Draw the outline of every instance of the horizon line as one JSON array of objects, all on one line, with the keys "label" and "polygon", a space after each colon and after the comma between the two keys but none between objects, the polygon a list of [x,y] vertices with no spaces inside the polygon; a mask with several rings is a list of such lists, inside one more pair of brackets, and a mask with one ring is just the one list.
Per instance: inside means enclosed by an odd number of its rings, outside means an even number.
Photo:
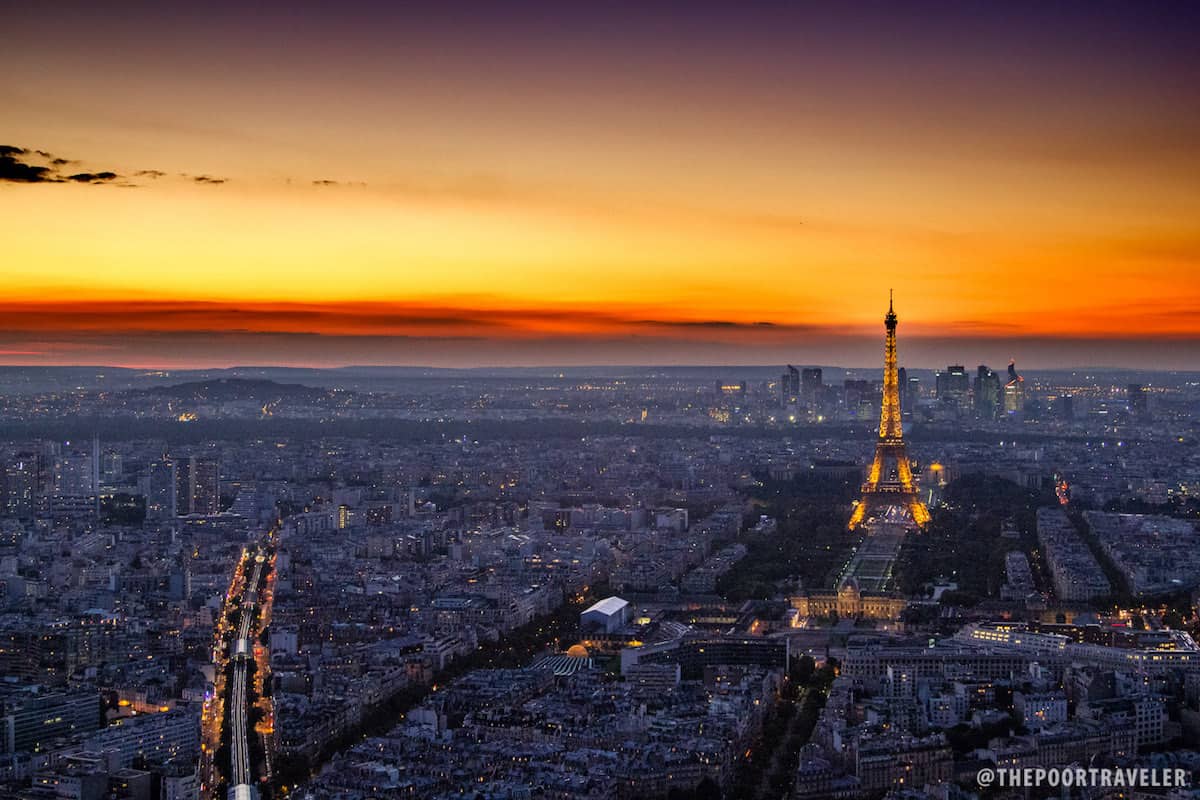
[{"label": "horizon line", "polygon": [[[428,364],[371,364],[353,363],[319,366],[275,363],[255,364],[231,364],[227,366],[197,366],[175,367],[146,365],[92,364],[71,363],[57,364],[34,364],[0,363],[0,370],[34,370],[57,369],[119,370],[133,372],[160,372],[164,373],[251,370],[339,371],[354,370],[423,370],[444,372],[499,371],[511,370],[574,371],[593,369],[609,370],[632,369],[648,370],[659,369],[765,369],[795,367],[861,371],[884,368],[878,365],[858,366],[841,364],[798,361],[794,364],[779,362],[757,363],[712,363],[696,364],[674,363],[597,363],[575,364],[499,364],[463,366],[439,366]],[[1116,372],[1138,372],[1172,374],[1200,374],[1200,368],[1172,368],[1111,365],[1062,365],[1064,366],[1020,367],[1025,372],[1101,371]],[[968,366],[964,363],[933,366],[901,364],[901,368],[912,370],[937,371],[952,366]],[[979,364],[968,368],[973,369],[990,364]]]}]

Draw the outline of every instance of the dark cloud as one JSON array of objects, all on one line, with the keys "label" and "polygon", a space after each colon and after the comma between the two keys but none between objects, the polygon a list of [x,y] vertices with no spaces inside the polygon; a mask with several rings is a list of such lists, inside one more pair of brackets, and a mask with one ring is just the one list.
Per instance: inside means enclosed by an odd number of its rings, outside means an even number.
[{"label": "dark cloud", "polygon": [[[136,179],[147,179],[154,182],[171,174],[159,169],[142,169],[124,174],[111,170],[88,170],[68,174],[63,170],[67,165],[80,164],[80,160],[63,157],[43,149],[35,149],[0,144],[0,183],[58,183],[103,184],[128,187],[139,185]],[[229,178],[182,172],[177,175],[194,183],[215,186],[229,183]],[[365,186],[366,183],[320,179],[310,181],[313,186]]]},{"label": "dark cloud", "polygon": [[68,180],[81,183],[104,183],[116,180],[119,176],[115,173],[108,171],[93,173],[78,173],[67,176]]},{"label": "dark cloud", "polygon": [[[67,175],[60,174],[59,167],[76,162],[70,159],[60,157],[41,149],[30,149],[8,145],[0,145],[0,182],[25,183],[65,183],[108,184],[119,180],[122,176],[110,170],[81,172]],[[35,163],[46,160],[47,164]],[[115,185],[130,185],[125,182]]]},{"label": "dark cloud", "polygon": [[7,145],[0,145],[0,182],[31,183],[43,183],[60,182],[61,180],[50,167],[27,163],[25,158],[30,152],[23,148]]},{"label": "dark cloud", "polygon": [[[67,173],[64,169],[67,165],[80,164],[80,160],[63,157],[43,149],[35,149],[0,144],[0,183],[69,183],[134,187],[139,185],[138,178],[154,181],[167,177],[170,173],[156,169],[142,169],[123,174],[112,170],[90,170]],[[194,183],[215,186],[226,184],[230,179],[206,174],[193,174],[184,172],[177,175]],[[323,179],[310,181],[314,186],[345,186],[366,184]]]},{"label": "dark cloud", "polygon": [[664,320],[646,319],[636,321],[632,324],[649,326],[688,329],[736,330],[775,329],[796,331],[809,329],[809,326],[801,325],[783,325],[766,321],[746,322],[723,320]]},{"label": "dark cloud", "polygon": [[53,174],[50,168],[25,164],[10,157],[0,157],[0,181],[24,183],[61,182]]}]

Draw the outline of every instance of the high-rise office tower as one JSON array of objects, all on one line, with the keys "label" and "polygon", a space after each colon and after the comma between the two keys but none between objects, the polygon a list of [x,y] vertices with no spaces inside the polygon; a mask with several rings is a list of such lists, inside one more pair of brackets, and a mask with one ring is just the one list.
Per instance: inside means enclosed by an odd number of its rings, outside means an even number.
[{"label": "high-rise office tower", "polygon": [[216,515],[219,510],[219,466],[216,460],[193,456],[189,458],[173,459],[173,468],[174,508],[176,516],[199,515]]},{"label": "high-rise office tower", "polygon": [[1007,375],[1008,379],[1003,388],[1003,409],[1005,414],[1014,414],[1022,411],[1024,404],[1024,378],[1017,373],[1015,366],[1015,361],[1010,360]]},{"label": "high-rise office tower", "polygon": [[151,462],[138,482],[140,491],[146,499],[146,514],[148,518],[159,519],[174,515],[174,471],[172,462],[164,458]]},{"label": "high-rise office tower", "polygon": [[939,371],[936,375],[936,391],[939,402],[960,403],[966,396],[969,384],[968,376],[963,365],[951,365],[943,372]]},{"label": "high-rise office tower", "polygon": [[798,369],[791,365],[787,365],[787,371],[781,375],[780,384],[780,402],[782,407],[794,406],[798,404],[800,392],[800,373]]},{"label": "high-rise office tower", "polygon": [[904,367],[899,367],[898,372],[898,381],[900,405],[902,417],[906,419],[910,418],[915,408],[919,398],[920,379],[915,376],[910,377]]},{"label": "high-rise office tower", "polygon": [[1073,395],[1069,394],[1062,394],[1059,399],[1059,409],[1061,418],[1065,420],[1069,421],[1074,419],[1074,410]]},{"label": "high-rise office tower", "polygon": [[995,419],[1001,406],[1001,386],[999,377],[995,372],[985,365],[978,365],[973,388],[975,413],[981,419]]},{"label": "high-rise office tower", "polygon": [[844,407],[846,412],[851,418],[860,419],[866,419],[875,413],[876,400],[879,398],[878,385],[871,381],[862,379],[846,379],[843,384]]},{"label": "high-rise office tower", "polygon": [[804,368],[801,372],[800,395],[802,403],[809,413],[818,413],[823,393],[823,385],[822,370],[818,368]]}]

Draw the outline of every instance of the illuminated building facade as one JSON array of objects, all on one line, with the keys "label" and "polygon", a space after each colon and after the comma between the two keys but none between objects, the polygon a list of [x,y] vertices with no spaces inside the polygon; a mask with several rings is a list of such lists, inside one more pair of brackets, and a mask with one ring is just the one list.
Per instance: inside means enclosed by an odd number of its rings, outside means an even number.
[{"label": "illuminated building facade", "polygon": [[999,377],[995,372],[985,365],[979,365],[974,382],[974,405],[977,417],[984,420],[996,419],[1001,405],[1001,389]]},{"label": "illuminated building facade", "polygon": [[935,385],[937,398],[941,403],[955,405],[962,403],[967,394],[969,383],[968,376],[963,365],[951,365],[943,372],[939,371],[935,377]]},{"label": "illuminated building facade", "polygon": [[787,365],[787,371],[782,374],[780,380],[780,402],[782,407],[796,406],[799,400],[800,390],[800,371],[795,367],[791,365]]},{"label": "illuminated building facade", "polygon": [[790,598],[790,605],[797,610],[797,618],[836,616],[840,619],[863,619],[887,621],[897,621],[907,604],[903,596],[895,593],[862,591],[852,578],[834,590],[804,592]]},{"label": "illuminated building facade", "polygon": [[862,499],[855,507],[848,525],[852,530],[868,519],[894,509],[903,509],[913,524],[924,526],[930,518],[928,510],[919,497],[902,433],[898,378],[896,337],[897,317],[890,301],[889,310],[885,318],[886,335],[884,380],[879,435],[874,457],[867,480],[862,487]]},{"label": "illuminated building facade", "polygon": [[1017,373],[1014,362],[1010,361],[1008,368],[1008,379],[1003,389],[1003,407],[1006,414],[1015,414],[1022,411],[1024,404],[1024,378]]}]

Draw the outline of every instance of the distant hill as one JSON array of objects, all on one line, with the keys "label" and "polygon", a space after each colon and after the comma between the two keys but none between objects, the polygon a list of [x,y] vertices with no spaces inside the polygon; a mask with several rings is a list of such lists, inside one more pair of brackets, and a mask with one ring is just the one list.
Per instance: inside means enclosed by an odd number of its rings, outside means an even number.
[{"label": "distant hill", "polygon": [[134,392],[144,396],[158,396],[196,402],[217,402],[290,400],[296,402],[314,402],[329,396],[326,390],[298,384],[282,383],[264,379],[222,378],[155,387]]},{"label": "distant hill", "polygon": [[[666,381],[696,381],[699,386],[711,386],[714,380],[775,381],[786,367],[782,362],[772,365],[741,364],[701,366],[574,366],[445,368],[401,366],[353,366],[329,368],[263,366],[193,369],[136,369],[107,366],[40,366],[0,365],[0,395],[30,395],[51,392],[101,391],[106,392],[158,392],[163,391],[206,392],[208,397],[225,389],[206,386],[226,383],[255,400],[265,391],[264,401],[280,399],[281,393],[308,398],[303,392],[336,389],[359,392],[402,393],[469,381],[482,387],[486,382],[543,381],[552,383],[596,379],[636,379]],[[1200,377],[1200,371],[1161,371],[1107,367],[1078,367],[1069,369],[1021,369],[1026,380],[1042,379],[1062,385],[1078,385],[1081,379],[1101,385],[1139,383],[1161,387],[1192,386]],[[881,371],[879,364],[864,368],[823,365],[825,385],[840,385],[847,376],[878,381]],[[929,386],[934,379],[934,370],[909,364],[907,373]],[[814,366],[795,362],[797,366]]]}]

